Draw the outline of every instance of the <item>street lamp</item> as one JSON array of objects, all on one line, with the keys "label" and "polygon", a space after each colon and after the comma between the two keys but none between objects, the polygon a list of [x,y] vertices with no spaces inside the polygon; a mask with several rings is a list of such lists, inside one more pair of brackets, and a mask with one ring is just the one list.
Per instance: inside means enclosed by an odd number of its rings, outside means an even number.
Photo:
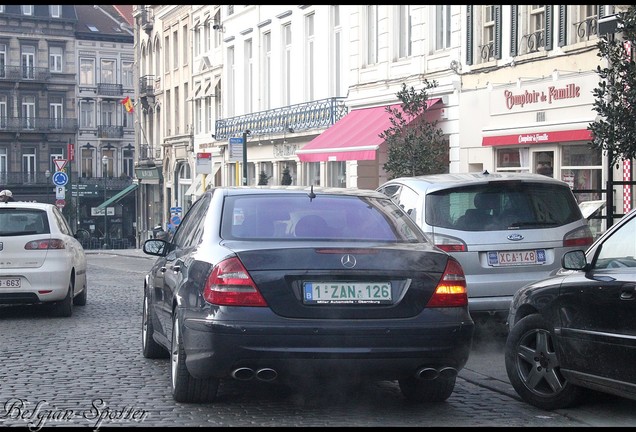
[{"label": "street lamp", "polygon": [[[49,180],[51,176],[51,172],[48,168],[45,172],[46,181],[47,187],[51,187],[50,186]],[[49,197],[48,189],[46,189],[47,191],[45,195],[47,202]]]},{"label": "street lamp", "polygon": [[[106,200],[106,192],[107,188],[106,179],[107,167],[108,159],[106,155],[103,155],[102,160],[103,169],[102,172],[104,184],[104,203]],[[103,210],[104,212],[104,248],[107,248],[108,244],[107,225],[107,206],[105,206]]]}]

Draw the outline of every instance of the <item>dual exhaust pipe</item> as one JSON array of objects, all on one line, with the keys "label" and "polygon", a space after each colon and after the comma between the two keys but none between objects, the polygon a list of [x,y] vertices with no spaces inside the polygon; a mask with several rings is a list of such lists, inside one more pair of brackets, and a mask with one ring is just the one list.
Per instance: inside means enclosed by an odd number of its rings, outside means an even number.
[{"label": "dual exhaust pipe", "polygon": [[443,367],[439,368],[427,367],[422,367],[416,371],[415,375],[417,379],[424,380],[433,380],[439,378],[447,379],[452,378],[457,376],[458,370],[452,367]]},{"label": "dual exhaust pipe", "polygon": [[262,368],[255,370],[251,368],[247,367],[241,367],[236,369],[231,372],[231,376],[235,379],[245,381],[255,378],[259,380],[269,382],[275,380],[279,374],[274,369],[268,368]]}]

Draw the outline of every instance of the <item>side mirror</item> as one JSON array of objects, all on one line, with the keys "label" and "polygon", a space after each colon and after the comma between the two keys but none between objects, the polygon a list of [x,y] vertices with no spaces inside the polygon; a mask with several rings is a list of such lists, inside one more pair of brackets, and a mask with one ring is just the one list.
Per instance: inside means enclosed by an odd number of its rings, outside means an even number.
[{"label": "side mirror", "polygon": [[159,256],[161,257],[165,256],[168,249],[168,244],[165,240],[159,239],[149,239],[144,242],[143,247],[143,252],[149,255]]},{"label": "side mirror", "polygon": [[587,265],[585,253],[583,250],[573,250],[575,251],[570,251],[564,254],[561,264],[564,269],[571,270],[585,270]]}]

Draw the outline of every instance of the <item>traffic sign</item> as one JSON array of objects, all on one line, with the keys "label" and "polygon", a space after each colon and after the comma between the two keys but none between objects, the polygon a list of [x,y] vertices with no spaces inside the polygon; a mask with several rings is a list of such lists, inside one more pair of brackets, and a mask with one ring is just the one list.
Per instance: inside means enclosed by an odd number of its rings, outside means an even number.
[{"label": "traffic sign", "polygon": [[66,203],[64,199],[58,199],[55,201],[55,205],[60,209],[64,207]]},{"label": "traffic sign", "polygon": [[57,171],[62,171],[66,165],[67,164],[67,160],[65,159],[53,159]]},{"label": "traffic sign", "polygon": [[171,213],[181,213],[182,211],[182,207],[171,207],[170,210]]},{"label": "traffic sign", "polygon": [[60,200],[65,198],[66,190],[65,191],[65,186],[56,186],[55,189],[56,195],[56,199]]},{"label": "traffic sign", "polygon": [[170,220],[173,225],[179,225],[181,221],[181,220],[178,215],[173,215]]},{"label": "traffic sign", "polygon": [[68,176],[65,172],[61,171],[57,171],[53,174],[52,179],[54,184],[58,186],[62,186],[67,184],[68,182]]}]

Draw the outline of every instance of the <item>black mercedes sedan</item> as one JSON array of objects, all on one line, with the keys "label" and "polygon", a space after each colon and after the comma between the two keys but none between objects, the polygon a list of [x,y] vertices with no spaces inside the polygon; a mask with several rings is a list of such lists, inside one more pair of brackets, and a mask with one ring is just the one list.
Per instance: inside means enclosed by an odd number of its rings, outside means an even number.
[{"label": "black mercedes sedan", "polygon": [[512,385],[523,400],[542,409],[551,410],[575,406],[582,401],[582,397],[589,389],[636,400],[636,210],[632,210],[601,235],[587,250],[569,251],[562,259],[562,268],[551,277],[529,284],[515,294],[509,313],[509,330],[505,350],[506,371]]},{"label": "black mercedes sedan", "polygon": [[353,379],[397,380],[406,399],[422,402],[445,401],[453,392],[457,373],[467,364],[475,326],[469,315],[464,271],[455,259],[432,244],[411,218],[385,195],[371,190],[290,186],[216,187],[196,200],[171,238],[146,240],[143,251],[158,258],[145,278],[142,331],[143,355],[147,358],[170,357],[172,394],[176,402],[214,402],[221,380],[254,380],[290,383],[309,376],[324,382],[343,378]]}]

